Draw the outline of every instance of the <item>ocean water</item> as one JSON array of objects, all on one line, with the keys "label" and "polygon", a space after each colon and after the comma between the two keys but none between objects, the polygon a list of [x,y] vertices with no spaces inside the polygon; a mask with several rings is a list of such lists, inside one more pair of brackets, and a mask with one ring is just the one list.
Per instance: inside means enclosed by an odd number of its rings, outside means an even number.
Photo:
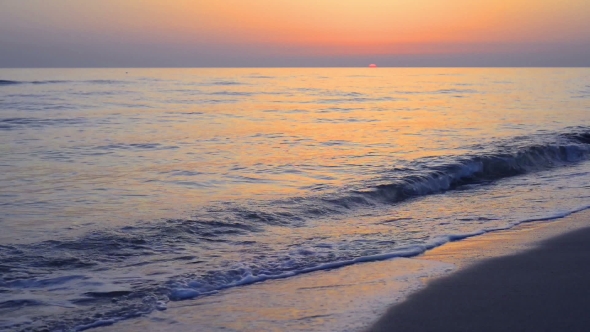
[{"label": "ocean water", "polygon": [[0,330],[82,330],[166,309],[170,302],[196,299],[271,279],[278,279],[370,261],[413,256],[445,243],[528,222],[554,219],[590,207],[590,68],[502,69],[288,68],[284,69],[0,69]]}]

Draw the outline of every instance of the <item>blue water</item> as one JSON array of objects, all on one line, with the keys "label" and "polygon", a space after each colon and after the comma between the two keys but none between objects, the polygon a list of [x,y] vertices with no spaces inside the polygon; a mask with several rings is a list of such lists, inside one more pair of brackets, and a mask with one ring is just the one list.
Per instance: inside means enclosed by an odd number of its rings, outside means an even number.
[{"label": "blue water", "polygon": [[91,328],[98,321],[117,321],[164,309],[169,302],[190,299],[257,282],[373,260],[416,255],[444,243],[527,222],[556,218],[590,206],[590,69],[359,69],[0,69],[0,255],[0,330]]}]

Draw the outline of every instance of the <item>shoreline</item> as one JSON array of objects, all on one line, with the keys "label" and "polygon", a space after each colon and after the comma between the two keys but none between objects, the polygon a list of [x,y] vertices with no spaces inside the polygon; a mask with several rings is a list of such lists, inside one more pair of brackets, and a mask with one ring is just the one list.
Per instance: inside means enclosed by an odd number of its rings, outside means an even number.
[{"label": "shoreline", "polygon": [[[457,242],[436,248],[418,257],[422,259],[453,263],[459,268],[452,273],[442,277],[426,280],[426,287],[412,294],[403,301],[392,305],[384,314],[365,331],[369,332],[390,331],[585,331],[590,325],[590,318],[585,310],[590,304],[590,287],[587,282],[590,277],[590,211],[583,211],[558,220],[537,225],[530,225]],[[498,246],[498,241],[502,241],[502,246]]]},{"label": "shoreline", "polygon": [[170,302],[167,311],[157,311],[146,316],[118,322],[110,326],[98,327],[92,331],[161,331],[170,330],[193,331],[199,330],[250,331],[266,330],[271,331],[346,331],[353,332],[364,331],[380,317],[387,315],[387,310],[403,304],[438,280],[451,277],[462,271],[487,260],[526,252],[537,247],[539,242],[590,226],[590,210],[584,210],[559,219],[522,224],[510,229],[497,231],[448,243],[411,258],[398,258],[352,265],[330,270],[319,271],[284,279],[272,280],[243,287],[226,290],[214,295],[192,300]]}]

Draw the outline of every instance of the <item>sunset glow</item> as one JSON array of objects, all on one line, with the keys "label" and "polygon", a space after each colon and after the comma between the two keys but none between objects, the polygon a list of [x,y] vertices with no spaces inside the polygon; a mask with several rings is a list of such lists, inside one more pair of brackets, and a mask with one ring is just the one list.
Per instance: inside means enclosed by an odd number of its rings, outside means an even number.
[{"label": "sunset glow", "polygon": [[74,2],[65,0],[44,1],[40,0],[21,1],[8,0],[1,3],[0,20],[0,41],[26,48],[45,43],[84,44],[91,48],[115,48],[117,54],[130,45],[154,51],[153,56],[165,55],[164,48],[174,55],[170,58],[214,58],[218,57],[235,58],[239,49],[242,57],[325,57],[329,56],[406,55],[529,53],[535,54],[573,47],[585,51],[590,48],[590,36],[585,32],[590,30],[590,2],[582,0],[550,1],[516,0],[512,1],[424,0],[367,0],[363,1],[311,0],[227,0],[223,1],[201,0],[132,0],[120,1],[110,0]]}]

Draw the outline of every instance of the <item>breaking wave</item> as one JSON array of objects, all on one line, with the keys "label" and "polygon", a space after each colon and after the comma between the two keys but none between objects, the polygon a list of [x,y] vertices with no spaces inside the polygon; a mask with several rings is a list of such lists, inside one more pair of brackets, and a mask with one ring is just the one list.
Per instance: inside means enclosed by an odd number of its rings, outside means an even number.
[{"label": "breaking wave", "polygon": [[[159,310],[165,310],[167,301],[178,301],[212,294],[227,288],[370,261],[413,256],[446,243],[496,230],[509,228],[519,223],[543,219],[525,220],[497,227],[482,226],[477,230],[428,238],[392,239],[383,240],[349,239],[341,243],[326,238],[310,239],[278,248],[269,248],[257,238],[269,227],[301,227],[322,218],[333,218],[374,208],[391,206],[408,199],[458,189],[469,190],[469,185],[490,183],[506,178],[570,164],[590,159],[590,131],[586,128],[569,128],[566,132],[501,142],[485,153],[443,158],[434,162],[418,161],[404,169],[383,171],[382,177],[356,188],[344,188],[317,196],[295,197],[269,202],[259,202],[246,206],[224,201],[207,207],[190,219],[153,221],[118,229],[95,231],[79,238],[50,240],[37,243],[0,246],[0,293],[22,293],[67,287],[82,292],[65,304],[79,308],[65,312],[59,317],[38,315],[47,330],[84,330]],[[35,306],[42,307],[48,303],[24,296],[0,302],[0,312]],[[140,280],[132,274],[135,270],[146,266],[158,266],[153,274],[146,275]],[[95,277],[108,270],[112,277],[108,280]],[[559,218],[575,211],[567,211],[544,218]],[[29,328],[29,323],[10,326],[16,330]],[[131,147],[114,145],[107,148],[126,149]],[[8,119],[8,123],[25,121],[21,119]],[[140,146],[149,150],[158,146]]]}]

